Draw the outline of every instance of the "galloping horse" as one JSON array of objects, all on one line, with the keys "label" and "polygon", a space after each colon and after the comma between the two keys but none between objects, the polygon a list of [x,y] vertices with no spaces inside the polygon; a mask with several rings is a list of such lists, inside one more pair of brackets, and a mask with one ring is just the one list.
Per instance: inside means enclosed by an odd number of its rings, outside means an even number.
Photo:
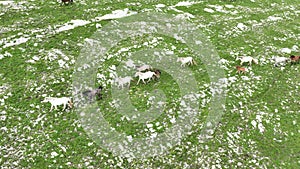
[{"label": "galloping horse", "polygon": [[246,72],[246,68],[240,66],[236,66],[237,71],[240,75],[241,72],[244,73]]}]

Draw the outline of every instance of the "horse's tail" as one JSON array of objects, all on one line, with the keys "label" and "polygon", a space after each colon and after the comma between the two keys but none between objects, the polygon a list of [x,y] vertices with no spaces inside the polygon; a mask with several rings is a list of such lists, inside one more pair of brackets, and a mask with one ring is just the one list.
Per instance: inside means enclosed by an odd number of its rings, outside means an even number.
[{"label": "horse's tail", "polygon": [[193,64],[196,65],[198,64],[196,62],[193,58]]},{"label": "horse's tail", "polygon": [[68,99],[70,100],[68,100],[70,108],[74,107],[73,106],[73,104],[71,98]]},{"label": "horse's tail", "polygon": [[253,59],[253,62],[256,64],[258,64],[258,59]]}]

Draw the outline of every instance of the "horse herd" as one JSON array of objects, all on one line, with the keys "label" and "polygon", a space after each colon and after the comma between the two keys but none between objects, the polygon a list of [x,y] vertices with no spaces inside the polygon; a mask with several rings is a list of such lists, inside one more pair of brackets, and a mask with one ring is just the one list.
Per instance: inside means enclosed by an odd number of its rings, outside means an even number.
[{"label": "horse herd", "polygon": [[[299,63],[300,59],[300,56],[291,55],[289,58],[285,57],[273,57],[270,59],[274,61],[274,65],[275,67],[282,66],[286,65],[289,61],[291,65]],[[235,60],[240,60],[240,65],[243,65],[243,63],[248,63],[250,67],[252,63],[258,64],[258,60],[250,56],[245,56],[243,57],[239,57]],[[244,73],[248,70],[244,67],[238,66],[236,66],[237,72],[240,73]]]},{"label": "horse herd", "polygon": [[[160,77],[162,73],[159,69],[154,69],[149,65],[143,65],[141,66],[136,66],[137,71],[134,76],[138,78],[137,84],[137,86],[141,80],[144,84],[145,84],[151,80],[158,80]],[[62,105],[64,106],[63,110],[65,110],[67,104],[71,109],[72,107],[72,103],[71,98],[67,97],[58,98],[54,97],[47,97],[41,102],[44,103],[49,102],[51,105],[50,111],[52,111],[54,107],[56,111],[58,105]],[[98,88],[84,91],[82,93],[83,96],[88,98],[91,102],[94,98],[102,99],[102,94],[103,88],[104,87],[100,86]],[[115,78],[114,83],[120,88],[122,88],[126,86],[130,86],[130,81],[134,80],[131,76],[127,76],[125,77],[119,77]],[[192,57],[180,57],[176,61],[181,63],[180,66],[182,67],[186,65],[195,65],[196,63],[193,59]]]},{"label": "horse herd", "polygon": [[[159,69],[154,69],[149,65],[143,65],[141,66],[136,66],[136,71],[137,71],[134,76],[138,78],[137,85],[136,83],[137,86],[141,80],[144,84],[145,84],[151,80],[158,80],[160,77],[162,73]],[[65,110],[67,103],[71,109],[72,107],[72,103],[71,98],[67,97],[58,98],[52,97],[47,97],[41,102],[45,103],[46,102],[52,103],[51,104],[50,112],[54,107],[56,110],[58,105],[64,105],[63,110]],[[276,57],[270,58],[275,62],[274,65],[275,67],[280,66],[286,65],[289,61],[291,64],[297,64],[300,60],[300,56],[291,55],[289,58],[285,57]],[[104,87],[100,86],[98,88],[84,91],[82,94],[83,96],[88,98],[91,102],[94,98],[102,99],[102,94],[103,88]],[[127,77],[119,77],[115,78],[114,83],[120,88],[124,88],[125,86],[129,87],[131,82],[131,81],[135,80],[130,76],[125,76]],[[240,60],[240,65],[242,65],[247,62],[250,67],[253,63],[258,64],[258,60],[250,56],[245,56],[241,57],[237,57],[236,61],[237,60]],[[196,65],[196,63],[192,57],[179,57],[176,61],[181,63],[180,66],[183,67],[186,65]],[[247,72],[247,68],[240,66],[236,66],[237,72],[238,74]]]}]

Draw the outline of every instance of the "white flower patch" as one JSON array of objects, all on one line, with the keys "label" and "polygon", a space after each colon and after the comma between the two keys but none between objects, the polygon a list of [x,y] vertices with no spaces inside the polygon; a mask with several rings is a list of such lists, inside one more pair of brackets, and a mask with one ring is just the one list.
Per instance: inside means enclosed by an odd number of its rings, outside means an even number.
[{"label": "white flower patch", "polygon": [[0,121],[5,121],[7,117],[6,115],[1,115],[0,117]]},{"label": "white flower patch", "polygon": [[217,82],[212,83],[214,82],[212,82],[210,86],[210,90],[212,95],[213,96],[221,94],[225,94],[226,93],[226,89],[228,86],[228,80],[226,78],[222,78],[217,80],[219,81]]},{"label": "white flower patch", "polygon": [[142,4],[138,2],[134,3],[134,2],[130,3],[126,3],[126,6],[141,6]]},{"label": "white flower patch", "polygon": [[228,64],[230,62],[227,60],[222,58],[222,60],[221,58],[219,62],[218,60],[218,63],[223,65],[224,64]]},{"label": "white flower patch", "polygon": [[241,76],[242,79],[246,81],[250,80],[250,78],[246,76]]},{"label": "white flower patch", "polygon": [[14,1],[6,0],[8,1],[0,1],[0,4],[3,5],[9,5],[14,3]]},{"label": "white flower patch", "polygon": [[35,127],[38,123],[44,119],[46,115],[42,115],[40,118],[40,114],[37,119],[33,122],[33,127]]},{"label": "white flower patch", "polygon": [[267,19],[267,21],[274,21],[283,20],[283,18],[274,16],[269,16]]},{"label": "white flower patch", "polygon": [[291,49],[287,48],[283,48],[279,51],[282,53],[290,54],[292,51]]},{"label": "white flower patch", "polygon": [[67,151],[65,147],[60,144],[57,145],[63,150],[61,151],[66,152]]},{"label": "white flower patch", "polygon": [[216,11],[224,13],[229,13],[229,11],[224,10],[223,6],[215,5],[208,5],[209,7],[214,8],[215,8]]},{"label": "white flower patch", "polygon": [[246,25],[242,23],[238,23],[236,27],[241,30],[243,31],[247,30],[247,26]]},{"label": "white flower patch", "polygon": [[230,9],[234,8],[234,5],[230,5],[226,4],[225,7]]},{"label": "white flower patch", "polygon": [[55,152],[51,152],[51,158],[53,158],[59,155],[59,154]]},{"label": "white flower patch", "polygon": [[21,37],[16,39],[15,39],[10,42],[4,43],[6,44],[2,47],[5,48],[18,45],[24,43],[25,43],[31,38],[27,37]]},{"label": "white flower patch", "polygon": [[103,16],[99,17],[97,17],[96,16],[95,21],[97,21],[112,19],[116,19],[125,17],[137,14],[137,12],[131,11],[128,10],[130,9],[126,8],[122,10],[118,10],[112,11],[112,13],[111,14],[107,14]]},{"label": "white flower patch", "polygon": [[258,114],[257,116],[256,114],[256,120],[252,120],[251,123],[254,128],[258,128],[261,133],[263,133],[265,130],[265,128],[262,123],[262,115]]},{"label": "white flower patch", "polygon": [[3,131],[7,132],[8,128],[7,130],[7,127],[1,127],[0,130]]},{"label": "white flower patch", "polygon": [[[4,94],[6,90],[10,89],[8,88],[10,87],[6,84],[2,84],[4,85],[0,86],[0,95]],[[0,77],[1,77],[1,76],[0,75]]]},{"label": "white flower patch", "polygon": [[12,54],[11,54],[7,51],[6,50],[4,54],[0,54],[0,60],[4,58],[5,57],[12,57]]},{"label": "white flower patch", "polygon": [[204,11],[209,13],[213,13],[216,12],[212,9],[208,8],[204,8]]},{"label": "white flower patch", "polygon": [[299,50],[299,47],[297,45],[293,45],[292,50],[293,51],[295,52]]},{"label": "white flower patch", "polygon": [[164,4],[158,4],[154,6],[157,8],[163,8],[167,6]]},{"label": "white flower patch", "polygon": [[37,63],[35,62],[41,59],[37,56],[32,56],[34,57],[30,60],[25,61],[28,63]]},{"label": "white flower patch", "polygon": [[176,118],[174,117],[173,116],[170,120],[170,121],[172,124],[176,123]]},{"label": "white flower patch", "polygon": [[183,37],[179,36],[177,35],[179,34],[174,34],[173,37],[177,40],[183,43],[187,43],[186,42]]},{"label": "white flower patch", "polygon": [[[85,37],[84,42],[88,43],[88,45],[93,46],[100,44],[99,43],[99,41],[94,39],[86,38]],[[78,45],[81,46],[81,45],[82,44]],[[83,44],[82,45],[83,47]]]},{"label": "white flower patch", "polygon": [[33,56],[33,58],[32,59],[36,61],[40,60],[41,59],[37,56]]},{"label": "white flower patch", "polygon": [[153,124],[149,123],[145,125],[148,127],[146,128],[152,128],[153,126]]},{"label": "white flower patch", "polygon": [[129,59],[130,60],[125,61],[125,65],[129,68],[133,68],[137,66],[135,65],[133,60]]},{"label": "white flower patch", "polygon": [[64,24],[65,25],[61,27],[56,30],[57,33],[64,31],[73,29],[77,27],[86,25],[92,22],[88,21],[82,20],[72,20],[68,22]]},{"label": "white flower patch", "polygon": [[234,77],[229,77],[228,80],[232,83],[237,81],[237,78],[233,76]]},{"label": "white flower patch", "polygon": [[152,139],[157,137],[158,134],[155,132],[153,133],[151,133],[150,138],[152,138]]},{"label": "white flower patch", "polygon": [[[51,61],[51,62],[55,60],[57,60],[57,63],[59,64],[59,67],[64,68],[69,68],[69,61],[71,64],[75,62],[76,61],[72,59],[70,62],[70,58],[64,54],[61,50],[57,49],[53,49],[49,51],[45,57],[45,59]],[[60,59],[58,60],[56,59]]]},{"label": "white flower patch", "polygon": [[130,142],[132,142],[133,138],[130,134],[128,137],[127,135],[127,140]]},{"label": "white flower patch", "polygon": [[228,65],[229,67],[229,61],[225,59],[224,60],[223,58],[219,60],[218,63],[220,66],[222,68],[226,70],[229,70]]},{"label": "white flower patch", "polygon": [[184,6],[188,7],[194,4],[196,4],[200,2],[196,2],[184,1],[185,2],[180,2],[175,5],[175,7],[180,6]]},{"label": "white flower patch", "polygon": [[195,16],[189,13],[185,13],[181,14],[176,15],[176,17],[174,18],[181,19],[188,19],[188,20],[192,18],[192,19],[196,17]]},{"label": "white flower patch", "polygon": [[260,115],[256,115],[256,119],[258,122],[258,128],[261,133],[263,133],[265,130],[265,128],[262,123],[262,116]]},{"label": "white flower patch", "polygon": [[102,27],[102,25],[98,23],[95,24],[95,25],[97,29]]},{"label": "white flower patch", "polygon": [[65,61],[61,59],[62,60],[58,60],[58,63],[61,68],[65,67],[65,63],[67,63]]}]

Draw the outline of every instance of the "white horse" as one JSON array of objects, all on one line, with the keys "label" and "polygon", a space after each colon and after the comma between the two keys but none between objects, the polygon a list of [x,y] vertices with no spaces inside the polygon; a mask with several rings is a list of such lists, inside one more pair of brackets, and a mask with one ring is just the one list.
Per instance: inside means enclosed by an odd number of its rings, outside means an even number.
[{"label": "white horse", "polygon": [[57,106],[62,105],[64,105],[63,109],[64,111],[67,105],[68,104],[71,109],[72,107],[72,103],[71,98],[67,97],[56,98],[54,97],[47,97],[41,102],[43,103],[47,102],[51,103],[51,107],[50,110],[51,112],[54,106],[55,110],[57,109]]},{"label": "white horse", "polygon": [[148,82],[154,77],[152,76],[156,76],[155,72],[149,71],[145,72],[144,73],[142,72],[136,72],[135,77],[137,77],[138,75],[139,79],[137,83],[138,85],[140,80],[142,80],[145,84],[145,81],[143,80],[150,79],[146,82]]},{"label": "white horse", "polygon": [[119,87],[123,88],[124,86],[124,85],[128,84],[129,87],[130,85],[131,80],[133,80],[132,77],[128,76],[122,78],[118,78],[114,81],[118,83],[118,87],[121,88]]},{"label": "white horse", "polygon": [[274,65],[275,67],[279,65],[284,65],[288,62],[292,60],[290,58],[282,57],[272,57],[271,60],[272,58],[275,62]]},{"label": "white horse", "polygon": [[192,57],[179,57],[177,60],[177,62],[181,62],[181,66],[183,66],[187,64],[194,65],[192,64],[196,64],[196,63],[193,59]]},{"label": "white horse", "polygon": [[237,60],[240,60],[241,61],[240,65],[243,65],[243,63],[248,63],[250,67],[252,63],[252,62],[256,64],[258,64],[258,59],[256,59],[250,56],[243,56],[241,57],[237,57],[236,61]]}]

